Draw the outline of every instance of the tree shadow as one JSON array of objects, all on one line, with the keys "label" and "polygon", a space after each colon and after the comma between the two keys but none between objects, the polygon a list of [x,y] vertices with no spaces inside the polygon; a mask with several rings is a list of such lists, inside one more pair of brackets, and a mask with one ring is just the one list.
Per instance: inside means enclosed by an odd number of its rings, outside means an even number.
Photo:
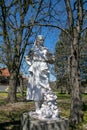
[{"label": "tree shadow", "polygon": [[20,130],[20,124],[21,126],[20,121],[14,121],[12,122],[8,122],[0,123],[0,130]]}]

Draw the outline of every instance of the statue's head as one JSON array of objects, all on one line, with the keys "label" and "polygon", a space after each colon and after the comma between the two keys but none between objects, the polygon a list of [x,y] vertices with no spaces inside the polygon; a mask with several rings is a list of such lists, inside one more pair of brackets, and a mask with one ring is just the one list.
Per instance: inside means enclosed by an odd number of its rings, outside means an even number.
[{"label": "statue's head", "polygon": [[36,39],[35,44],[39,45],[43,45],[44,41],[44,37],[42,35],[38,35]]}]

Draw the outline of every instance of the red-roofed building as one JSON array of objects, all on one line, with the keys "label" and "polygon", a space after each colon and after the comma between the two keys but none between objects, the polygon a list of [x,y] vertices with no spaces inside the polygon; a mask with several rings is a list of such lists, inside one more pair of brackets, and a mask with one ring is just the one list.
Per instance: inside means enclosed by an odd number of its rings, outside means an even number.
[{"label": "red-roofed building", "polygon": [[7,68],[0,68],[0,78],[1,76],[10,77],[10,74]]},{"label": "red-roofed building", "polygon": [[[10,73],[8,69],[6,68],[0,68],[0,83],[3,84],[8,84],[9,83]],[[21,76],[18,76],[20,82],[22,82],[22,84],[24,84],[25,87],[27,83],[27,78],[23,75],[19,75]],[[21,84],[21,83],[20,83],[20,84]]]},{"label": "red-roofed building", "polygon": [[8,83],[10,75],[9,70],[6,68],[0,68],[0,83]]}]

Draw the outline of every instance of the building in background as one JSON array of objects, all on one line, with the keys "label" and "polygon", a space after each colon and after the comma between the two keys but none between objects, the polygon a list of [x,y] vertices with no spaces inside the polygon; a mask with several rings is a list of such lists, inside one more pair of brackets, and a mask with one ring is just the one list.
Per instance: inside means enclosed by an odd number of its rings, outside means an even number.
[{"label": "building in background", "polygon": [[0,68],[0,83],[7,84],[9,83],[10,74],[8,69],[6,68]]}]

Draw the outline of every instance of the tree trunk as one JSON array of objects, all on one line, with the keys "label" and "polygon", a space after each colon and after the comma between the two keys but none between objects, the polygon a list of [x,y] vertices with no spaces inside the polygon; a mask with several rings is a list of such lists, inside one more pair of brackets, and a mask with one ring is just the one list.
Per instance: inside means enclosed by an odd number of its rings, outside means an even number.
[{"label": "tree trunk", "polygon": [[79,37],[78,31],[77,33],[75,29],[74,32],[74,39],[72,45],[71,51],[72,55],[71,70],[71,77],[72,75],[71,80],[71,103],[70,118],[70,124],[72,125],[79,124],[77,123],[82,122],[83,118],[82,105],[81,90],[80,74],[79,61],[79,41],[80,35]]},{"label": "tree trunk", "polygon": [[16,72],[14,72],[10,74],[9,86],[8,95],[8,101],[12,103],[16,101],[16,97],[17,83],[17,77]]},{"label": "tree trunk", "polygon": [[22,98],[24,95],[24,91],[23,93],[24,90],[23,79],[24,78],[20,77],[20,91]]}]

